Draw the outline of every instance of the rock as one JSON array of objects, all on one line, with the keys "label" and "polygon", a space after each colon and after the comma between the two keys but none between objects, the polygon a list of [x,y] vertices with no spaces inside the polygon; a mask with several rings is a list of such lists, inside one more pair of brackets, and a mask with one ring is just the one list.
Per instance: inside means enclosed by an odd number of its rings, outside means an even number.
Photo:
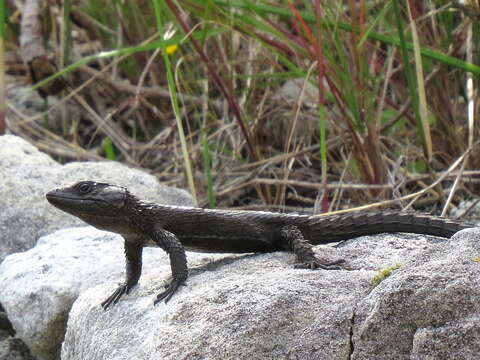
[{"label": "rock", "polygon": [[0,360],[36,360],[31,354],[28,348],[21,339],[15,338],[8,338],[2,340],[0,336]]},{"label": "rock", "polygon": [[[89,226],[60,230],[39,240],[36,246],[28,251],[9,255],[0,265],[0,301],[5,308],[19,338],[23,339],[34,355],[41,359],[57,359],[66,329],[67,318],[72,305],[79,294],[100,284],[104,284],[97,296],[102,300],[89,304],[102,310],[99,304],[112,293],[118,282],[123,281],[124,271],[123,240],[119,235],[101,231]],[[146,248],[144,252],[144,270],[154,275],[156,280],[150,279],[151,283],[156,285],[159,293],[163,278],[167,279],[170,273],[169,257],[160,249]],[[152,308],[154,296],[146,299]],[[157,265],[155,273],[149,264]],[[199,260],[203,259],[203,255],[196,255]],[[208,258],[215,259],[214,254]]]},{"label": "rock", "polygon": [[[447,242],[421,236],[398,237],[389,235],[365,237],[343,244],[338,249],[318,246],[317,250],[332,256],[350,256],[351,271],[313,271],[291,269],[292,255],[281,253],[241,256],[234,260],[223,258],[210,265],[201,266],[190,276],[187,287],[180,290],[168,304],[151,305],[151,299],[162,289],[157,279],[159,275],[148,272],[143,279],[143,285],[105,313],[97,306],[108,286],[102,285],[82,293],[72,308],[62,349],[62,360],[99,359],[203,359],[248,358],[255,359],[278,358],[301,359],[397,359],[445,358],[472,359],[479,353],[479,304],[478,263],[472,261],[472,254],[479,254],[478,241],[464,233]],[[371,282],[376,270],[401,263],[402,267],[375,287]]]},{"label": "rock", "polygon": [[477,199],[472,199],[470,200],[464,200],[460,202],[456,205],[451,208],[449,215],[452,218],[457,218],[461,219],[465,221],[475,222],[476,220],[480,219],[480,204]]},{"label": "rock", "polygon": [[[55,359],[59,353],[59,345],[63,339],[69,310],[81,290],[92,286],[103,276],[108,279],[114,273],[120,273],[122,265],[121,254],[123,241],[116,235],[100,231],[90,227],[82,227],[77,230],[65,229],[40,239],[36,247],[28,251],[10,255],[0,265],[0,300],[6,309],[10,320],[19,337],[25,341],[35,355],[42,359]],[[120,255],[117,259],[114,255],[117,251]]]},{"label": "rock", "polygon": [[[11,106],[6,107],[6,112],[7,128],[19,133],[32,132],[25,124],[25,119],[38,117],[36,121],[44,127],[56,134],[62,134],[64,127],[64,117],[61,100],[55,96],[49,96],[47,102],[40,96],[38,92],[31,89],[31,84],[27,83],[18,77],[5,74],[5,94]],[[78,122],[82,117],[82,110],[75,102],[71,101],[68,104],[68,117],[72,123]],[[48,121],[45,116],[40,115],[48,109]]]},{"label": "rock", "polygon": [[430,248],[415,258],[376,287],[371,294],[360,301],[355,312],[352,341],[355,347],[351,359],[477,359],[480,353],[480,282],[479,278],[480,262],[480,241],[480,228],[462,230],[446,243],[434,248]]},{"label": "rock", "polygon": [[[294,103],[300,100],[302,105],[311,107],[316,108],[318,104],[319,94],[318,96],[319,91],[318,88],[307,81],[303,78],[298,78],[292,79],[286,81],[274,96],[274,99],[281,102]],[[325,88],[328,88],[328,83],[325,83]]]},{"label": "rock", "polygon": [[3,179],[0,189],[0,244],[0,262],[8,254],[25,250],[31,248],[39,237],[61,228],[83,224],[80,220],[56,209],[45,200],[45,193],[54,187],[67,185],[83,179],[100,180],[126,186],[140,197],[163,203],[181,205],[192,205],[191,197],[185,191],[161,185],[154,177],[139,170],[129,168],[116,162],[75,162],[64,165],[59,164],[30,144],[18,137],[10,135],[0,136],[0,146],[2,153],[0,160],[0,178]]},{"label": "rock", "polygon": [[350,346],[349,339],[350,320],[356,298],[367,295],[369,287],[369,272],[359,271],[351,274],[347,272],[297,270],[292,267],[292,255],[283,252],[263,255],[244,256],[232,261],[227,258],[215,262],[213,271],[207,271],[208,265],[202,267],[191,275],[186,288],[182,288],[167,304],[161,303],[154,307],[151,302],[156,293],[162,290],[160,283],[153,281],[153,274],[147,274],[143,282],[150,285],[141,287],[131,295],[104,313],[98,306],[91,306],[100,300],[100,295],[107,287],[103,286],[88,290],[76,301],[69,316],[67,332],[62,349],[62,359],[137,359],[282,359],[292,355],[299,359],[311,359],[315,356],[324,359],[347,358]]}]

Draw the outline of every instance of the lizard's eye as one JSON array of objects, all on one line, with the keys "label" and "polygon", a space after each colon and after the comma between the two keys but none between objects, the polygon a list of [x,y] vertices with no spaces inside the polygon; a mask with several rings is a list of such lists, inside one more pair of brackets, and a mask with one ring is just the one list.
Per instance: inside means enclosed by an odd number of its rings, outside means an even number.
[{"label": "lizard's eye", "polygon": [[92,188],[92,183],[86,182],[84,182],[77,185],[77,189],[80,193],[85,194],[90,192]]}]

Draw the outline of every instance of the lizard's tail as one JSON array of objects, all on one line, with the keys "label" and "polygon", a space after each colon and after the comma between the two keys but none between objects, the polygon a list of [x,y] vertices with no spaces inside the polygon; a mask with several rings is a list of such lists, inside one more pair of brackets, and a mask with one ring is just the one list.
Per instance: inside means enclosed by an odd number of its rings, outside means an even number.
[{"label": "lizard's tail", "polygon": [[475,227],[475,225],[463,223],[445,218],[421,214],[395,212],[389,211],[381,212],[354,212],[335,215],[317,216],[310,216],[307,221],[308,225],[308,233],[309,239],[312,244],[319,244],[328,242],[345,240],[364,235],[371,235],[381,233],[404,232],[430,235],[448,238],[460,230]]}]

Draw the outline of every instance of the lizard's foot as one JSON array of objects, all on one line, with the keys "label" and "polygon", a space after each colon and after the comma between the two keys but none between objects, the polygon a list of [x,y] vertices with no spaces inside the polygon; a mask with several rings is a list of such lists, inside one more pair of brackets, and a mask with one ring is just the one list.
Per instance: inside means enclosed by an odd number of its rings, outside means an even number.
[{"label": "lizard's foot", "polygon": [[118,287],[106,300],[101,303],[101,305],[105,311],[111,304],[116,304],[124,294],[128,294],[130,290],[132,287],[125,283],[121,283]]},{"label": "lizard's foot", "polygon": [[285,238],[292,250],[297,256],[299,263],[295,265],[295,268],[308,269],[340,270],[346,269],[340,265],[346,261],[342,259],[334,261],[325,261],[318,258],[312,248],[312,245],[308,241],[304,239],[303,235],[298,227],[291,225],[284,227],[281,231],[281,235]]},{"label": "lizard's foot", "polygon": [[179,286],[184,284],[182,282],[176,279],[173,279],[169,284],[165,286],[166,290],[163,292],[157,295],[157,297],[154,302],[154,306],[155,305],[164,299],[166,304],[168,302],[179,287]]}]

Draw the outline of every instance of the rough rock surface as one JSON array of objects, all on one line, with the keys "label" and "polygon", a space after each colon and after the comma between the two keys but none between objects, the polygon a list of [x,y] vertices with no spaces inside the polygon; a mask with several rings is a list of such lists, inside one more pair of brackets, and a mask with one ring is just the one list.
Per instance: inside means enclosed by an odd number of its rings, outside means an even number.
[{"label": "rough rock surface", "polygon": [[[28,251],[9,255],[0,265],[0,301],[5,308],[16,332],[16,336],[22,339],[39,359],[53,359],[58,358],[60,347],[64,337],[68,315],[72,305],[79,294],[90,288],[103,284],[103,288],[97,292],[99,300],[90,304],[103,312],[99,304],[113,291],[119,281],[123,280],[124,268],[123,239],[118,235],[101,231],[89,226],[83,227],[64,229],[47,236],[40,238],[36,246]],[[158,293],[162,285],[162,280],[168,280],[170,269],[168,257],[161,249],[148,248],[144,249],[144,273],[155,274],[155,279],[150,279],[150,283],[157,286]],[[197,254],[189,260],[215,259],[215,255],[206,257]],[[154,293],[146,301],[153,308]]]},{"label": "rough rock surface", "polygon": [[[169,302],[153,306],[153,300],[170,276],[168,257],[159,249],[145,249],[144,272],[139,285],[106,312],[99,305],[114,289],[123,276],[122,241],[116,236],[85,227],[64,230],[41,239],[36,247],[24,253],[8,256],[0,268],[0,299],[10,315],[18,334],[40,359],[54,359],[59,352],[65,329],[66,333],[61,352],[62,360],[85,359],[214,359],[237,358],[267,359],[274,358],[305,359],[404,359],[443,358],[474,359],[471,355],[478,351],[480,331],[478,324],[479,309],[478,256],[478,230],[466,230],[448,241],[429,237],[406,235],[386,235],[363,237],[343,243],[339,247],[319,246],[315,250],[330,258],[347,257],[351,271],[314,271],[293,269],[294,255],[285,253],[238,255],[188,254],[191,273],[188,282]],[[371,283],[376,271],[397,264],[403,264],[376,287]]]},{"label": "rough rock surface", "polygon": [[480,228],[464,230],[456,234],[452,239],[436,248],[431,248],[412,259],[401,269],[385,280],[358,304],[355,314],[353,338],[354,349],[352,359],[480,359]]},{"label": "rough rock surface", "polygon": [[18,338],[13,338],[9,337],[4,339],[0,334],[0,360],[36,360],[31,354],[28,348],[22,340]]},{"label": "rough rock surface", "polygon": [[11,135],[2,135],[0,139],[0,148],[2,152],[0,159],[0,177],[2,181],[0,188],[0,251],[0,262],[8,254],[29,249],[35,244],[39,236],[47,234],[58,229],[81,224],[81,221],[72,216],[67,215],[49,205],[44,196],[47,191],[57,186],[67,185],[77,181],[87,179],[107,181],[128,187],[141,197],[155,201],[162,201],[169,204],[186,205],[191,205],[191,198],[185,191],[161,185],[154,177],[139,170],[132,169],[115,162],[75,162],[64,165],[58,163],[21,138]]},{"label": "rough rock surface", "polygon": [[15,332],[13,328],[11,323],[7,317],[2,305],[0,303],[0,360],[35,360],[31,354],[30,351],[26,345],[22,340],[18,338],[14,338]]},{"label": "rough rock surface", "polygon": [[[35,117],[41,117],[35,121],[55,133],[61,133],[64,128],[64,114],[62,114],[62,106],[59,106],[61,101],[55,96],[48,96],[48,121],[44,121],[45,117],[41,115],[45,110],[45,99],[41,97],[39,93],[31,90],[31,85],[27,84],[16,76],[5,74],[5,96],[8,102],[6,110],[7,132],[10,128],[13,132],[23,133],[27,127],[24,120]],[[69,118],[72,123],[79,121],[82,117],[82,111],[75,102],[70,101],[68,105]]]}]

